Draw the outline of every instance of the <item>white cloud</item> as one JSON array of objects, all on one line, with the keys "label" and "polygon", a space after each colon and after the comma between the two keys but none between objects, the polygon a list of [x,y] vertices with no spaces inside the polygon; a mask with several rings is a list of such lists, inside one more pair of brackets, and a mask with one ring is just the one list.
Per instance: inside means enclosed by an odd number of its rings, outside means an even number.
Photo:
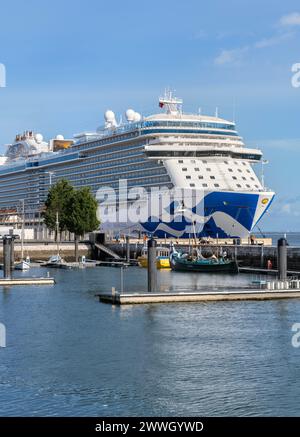
[{"label": "white cloud", "polygon": [[250,48],[246,47],[241,47],[243,48],[239,48],[230,50],[222,50],[220,54],[214,59],[214,63],[217,65],[231,64],[240,62],[243,54]]},{"label": "white cloud", "polygon": [[272,139],[258,140],[249,142],[249,143],[252,147],[256,147],[263,148],[265,147],[273,149],[280,149],[298,152],[300,151],[300,139],[295,138],[293,139]]},{"label": "white cloud", "polygon": [[268,38],[265,38],[255,43],[254,46],[255,48],[259,48],[260,49],[273,46],[279,44],[284,41],[290,38],[294,35],[292,32],[287,32],[289,33],[285,33]]},{"label": "white cloud", "polygon": [[290,214],[292,211],[292,207],[290,203],[287,203],[281,206],[281,211],[284,213]]},{"label": "white cloud", "polygon": [[280,217],[283,219],[289,219],[293,217],[299,217],[300,215],[300,202],[298,197],[294,197],[294,198],[282,195],[283,194],[278,193],[278,196],[276,193],[276,201],[272,206],[272,215]]},{"label": "white cloud", "polygon": [[278,205],[277,209],[279,213],[295,217],[299,217],[300,215],[300,204],[299,199],[284,199],[286,200],[281,200],[279,205]]},{"label": "white cloud", "polygon": [[296,12],[286,15],[282,16],[279,22],[280,25],[284,27],[295,26],[300,26],[300,13]]},{"label": "white cloud", "polygon": [[[223,49],[219,55],[213,60],[216,65],[235,64],[239,64],[241,61],[244,53],[250,50],[262,49],[280,44],[286,40],[295,36],[295,32],[289,31],[284,32],[281,28],[275,35],[269,37],[263,38],[247,46],[231,49]],[[282,16],[279,22],[281,27],[285,27],[300,26],[300,13],[295,12],[288,15]]]}]

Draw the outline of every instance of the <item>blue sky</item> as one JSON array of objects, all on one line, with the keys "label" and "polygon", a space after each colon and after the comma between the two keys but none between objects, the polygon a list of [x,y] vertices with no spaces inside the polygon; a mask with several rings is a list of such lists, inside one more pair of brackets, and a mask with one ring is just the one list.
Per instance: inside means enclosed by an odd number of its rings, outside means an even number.
[{"label": "blue sky", "polygon": [[11,141],[16,133],[29,129],[41,132],[47,139],[59,133],[69,137],[82,130],[92,130],[103,122],[103,112],[109,108],[120,114],[130,107],[145,114],[157,111],[157,98],[166,86],[176,90],[177,96],[184,98],[184,109],[188,112],[197,111],[200,106],[203,113],[213,114],[217,105],[221,116],[232,120],[234,107],[239,131],[249,145],[261,148],[269,162],[265,169],[266,184],[277,192],[277,197],[269,214],[262,220],[261,227],[265,230],[300,230],[300,134],[299,129],[300,107],[300,88],[293,88],[291,66],[300,61],[300,1],[220,1],[179,0],[126,1],[81,0],[44,2],[33,0],[15,2],[2,2],[0,14],[0,62],[6,66],[7,86],[0,89],[0,145]]}]

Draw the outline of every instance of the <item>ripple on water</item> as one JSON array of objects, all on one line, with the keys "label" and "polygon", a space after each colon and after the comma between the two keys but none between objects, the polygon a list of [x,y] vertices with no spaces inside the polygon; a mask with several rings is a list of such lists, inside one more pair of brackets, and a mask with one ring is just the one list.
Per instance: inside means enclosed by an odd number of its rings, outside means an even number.
[{"label": "ripple on water", "polygon": [[[119,271],[107,268],[97,268],[86,271],[52,271],[58,281],[54,287],[40,287],[12,288],[0,292],[0,319],[7,327],[7,348],[0,350],[0,415],[38,416],[159,415],[299,415],[300,408],[295,400],[300,397],[300,351],[291,347],[291,325],[300,321],[300,301],[228,302],[134,306],[118,308],[98,303],[94,296],[97,292],[110,290],[111,286],[119,284]],[[160,273],[160,286],[170,288],[191,288],[210,285],[243,285],[250,279],[246,276],[229,276],[187,275],[169,271]],[[125,289],[145,291],[146,270],[131,268],[125,272]],[[40,269],[30,274],[41,274]]]}]

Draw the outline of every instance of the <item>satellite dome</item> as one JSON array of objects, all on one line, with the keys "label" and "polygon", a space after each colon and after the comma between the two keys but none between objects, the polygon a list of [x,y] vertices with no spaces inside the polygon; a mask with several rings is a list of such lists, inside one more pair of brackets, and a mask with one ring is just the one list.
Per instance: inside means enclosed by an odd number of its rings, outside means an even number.
[{"label": "satellite dome", "polygon": [[37,143],[42,143],[43,139],[43,138],[42,134],[39,134],[39,133],[35,135],[35,139]]},{"label": "satellite dome", "polygon": [[126,113],[126,117],[129,122],[131,122],[135,120],[135,111],[132,109],[127,109],[125,115]]},{"label": "satellite dome", "polygon": [[111,110],[107,110],[104,115],[106,122],[113,122],[115,119],[115,115],[113,111]]},{"label": "satellite dome", "polygon": [[135,112],[134,116],[134,120],[135,122],[139,122],[141,119],[141,114],[140,114],[137,112]]},{"label": "satellite dome", "polygon": [[60,134],[56,136],[56,140],[60,140],[60,141],[64,140],[64,136]]}]

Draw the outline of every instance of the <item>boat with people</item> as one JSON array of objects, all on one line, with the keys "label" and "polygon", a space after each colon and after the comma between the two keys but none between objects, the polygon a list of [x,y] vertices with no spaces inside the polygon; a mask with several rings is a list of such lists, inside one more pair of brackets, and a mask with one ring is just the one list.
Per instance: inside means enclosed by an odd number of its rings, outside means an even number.
[{"label": "boat with people", "polygon": [[[166,247],[158,246],[156,249],[156,265],[157,269],[171,268],[170,267],[170,249]],[[144,246],[142,250],[141,255],[137,259],[140,266],[146,268],[148,267],[148,250],[147,246]]]},{"label": "boat with people", "polygon": [[20,259],[22,260],[14,264],[14,269],[17,270],[25,271],[30,269],[31,265],[30,264],[30,259],[28,255],[25,260],[22,258]]},{"label": "boat with people", "polygon": [[172,270],[179,271],[183,271],[207,273],[227,273],[236,274],[239,270],[237,261],[233,259],[229,259],[223,254],[220,256],[213,255],[209,257],[204,257],[201,252],[198,248],[194,249],[189,253],[184,253],[176,251],[173,246],[170,255],[170,265]]}]

